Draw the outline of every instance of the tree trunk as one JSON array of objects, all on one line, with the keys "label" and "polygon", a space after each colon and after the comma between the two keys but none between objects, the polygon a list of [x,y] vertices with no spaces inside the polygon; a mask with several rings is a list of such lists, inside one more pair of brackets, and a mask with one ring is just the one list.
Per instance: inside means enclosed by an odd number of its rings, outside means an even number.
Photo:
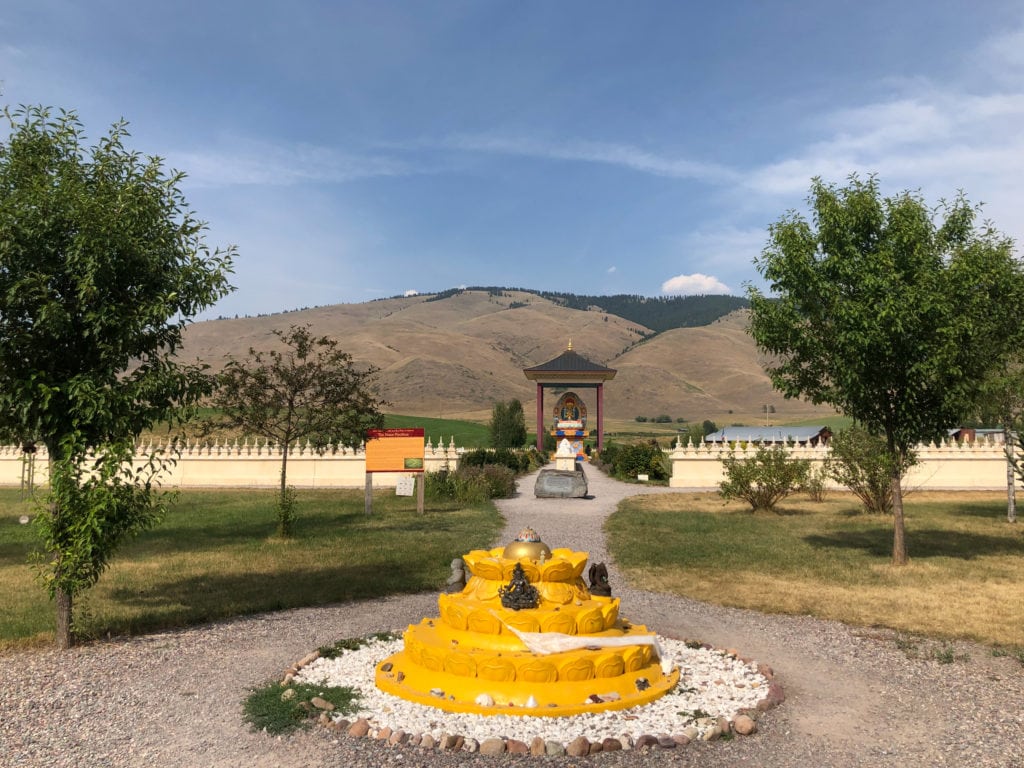
[{"label": "tree trunk", "polygon": [[1011,434],[1009,428],[1004,428],[1003,432],[1004,440],[1004,445],[1007,461],[1007,518],[1008,522],[1012,523],[1016,522],[1015,489],[1015,472],[1014,468],[1015,460],[1015,453],[1014,446]]},{"label": "tree trunk", "polygon": [[288,461],[289,447],[288,443],[284,443],[282,450],[282,461],[280,475],[280,497],[283,501],[285,494],[287,485],[286,481],[287,463]]},{"label": "tree trunk", "polygon": [[[56,586],[54,594],[55,608],[55,643],[58,650],[67,650],[73,645],[72,629],[73,607],[73,595],[62,587]],[[53,519],[53,527],[56,531],[61,528],[63,510],[56,498],[51,497],[50,506],[50,514]],[[51,488],[60,483],[60,478],[57,474],[63,465],[55,462],[51,459],[49,472]],[[54,576],[59,586],[62,574],[61,558],[62,554],[59,550],[52,553],[54,560]],[[50,457],[59,456],[58,445],[47,443],[48,452]]]},{"label": "tree trunk", "polygon": [[891,479],[892,486],[893,512],[893,542],[892,565],[907,565],[908,559],[905,538],[905,524],[902,493],[902,472],[896,468]]},{"label": "tree trunk", "polygon": [[284,442],[282,452],[282,461],[280,475],[280,482],[278,508],[278,533],[283,538],[289,538],[292,534],[292,521],[291,517],[292,513],[287,495],[287,464],[289,452],[289,444]]},{"label": "tree trunk", "polygon": [[55,594],[56,614],[56,645],[59,650],[66,650],[72,646],[72,637],[71,630],[73,599],[71,594],[58,587]]}]

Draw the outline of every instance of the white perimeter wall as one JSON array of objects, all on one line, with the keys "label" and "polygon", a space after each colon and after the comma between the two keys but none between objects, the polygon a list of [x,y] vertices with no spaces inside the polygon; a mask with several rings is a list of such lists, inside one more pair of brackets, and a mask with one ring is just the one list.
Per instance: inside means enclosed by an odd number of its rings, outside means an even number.
[{"label": "white perimeter wall", "polygon": [[[178,461],[162,478],[163,485],[174,487],[237,487],[274,488],[279,484],[281,454],[279,447],[262,443],[190,445],[182,449]],[[921,445],[916,449],[919,463],[908,473],[907,487],[925,490],[1001,490],[1006,488],[1006,460],[1003,447],[987,440],[974,442]],[[365,481],[365,456],[362,450],[343,448],[321,455],[307,448],[293,448],[288,461],[288,484],[302,488],[363,488]],[[677,446],[668,453],[673,468],[669,486],[676,488],[716,490],[724,477],[722,459],[730,453],[730,448],[704,444]],[[19,486],[24,472],[24,456],[18,446],[0,446],[0,486]],[[425,470],[430,472],[456,468],[463,450],[453,444],[433,446],[428,440],[425,449]],[[829,453],[829,448],[792,446],[787,449],[795,457],[809,459],[819,467]],[[48,465],[45,448],[36,453],[35,482],[40,486],[47,482]],[[378,473],[373,476],[374,487],[394,487],[401,473]],[[749,458],[755,454],[756,446],[736,449],[738,457]],[[148,452],[153,446],[140,446],[140,454]]]},{"label": "white perimeter wall", "polygon": [[[975,442],[932,444],[919,445],[915,450],[918,462],[908,473],[905,484],[907,488],[926,490],[1004,490],[1007,486],[1007,461],[1003,446],[986,438]],[[693,489],[716,490],[724,477],[722,459],[731,453],[728,447],[703,444],[696,446],[689,444],[677,446],[668,453],[672,464],[671,487]],[[831,450],[827,447],[790,446],[786,448],[793,457],[810,459],[813,466],[820,467]],[[750,445],[736,450],[738,458],[750,458],[756,453],[757,446]],[[842,487],[832,482],[828,487],[837,489]]]},{"label": "white perimeter wall", "polygon": [[[255,442],[202,445],[186,445],[181,451],[176,462],[161,477],[162,485],[169,487],[234,487],[275,488],[280,482],[281,450],[278,446]],[[288,484],[300,488],[363,488],[365,483],[365,454],[361,449],[341,448],[321,454],[307,447],[294,447],[289,453],[287,469]],[[20,486],[26,471],[25,457],[19,446],[0,446],[0,486]],[[428,441],[425,447],[425,470],[431,472],[457,468],[459,458],[464,450],[452,444],[434,446]],[[48,457],[44,447],[35,454],[35,485],[45,485],[48,480]],[[398,478],[409,473],[374,473],[373,487],[395,487]],[[145,455],[163,446],[148,444],[139,446],[139,455]]]}]

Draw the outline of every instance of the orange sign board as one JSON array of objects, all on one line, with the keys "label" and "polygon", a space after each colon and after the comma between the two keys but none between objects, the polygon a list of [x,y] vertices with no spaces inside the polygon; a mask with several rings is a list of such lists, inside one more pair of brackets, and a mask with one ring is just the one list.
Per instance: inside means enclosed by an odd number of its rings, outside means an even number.
[{"label": "orange sign board", "polygon": [[368,429],[366,443],[366,472],[424,472],[424,428],[419,428]]}]

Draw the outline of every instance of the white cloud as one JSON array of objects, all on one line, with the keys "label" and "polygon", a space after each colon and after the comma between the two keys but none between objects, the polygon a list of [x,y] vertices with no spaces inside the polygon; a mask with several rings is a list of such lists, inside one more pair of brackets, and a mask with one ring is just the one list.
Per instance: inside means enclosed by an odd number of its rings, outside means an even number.
[{"label": "white cloud", "polygon": [[168,166],[186,170],[188,185],[206,187],[250,185],[286,186],[310,181],[340,183],[362,178],[405,175],[411,172],[405,163],[392,157],[351,154],[326,147],[304,144],[283,145],[253,140],[237,140],[231,142],[231,149],[211,148],[173,152],[168,155]]},{"label": "white cloud", "polygon": [[709,294],[731,294],[731,289],[715,277],[698,273],[688,275],[684,274],[673,277],[663,283],[660,290],[664,294],[690,295]]},{"label": "white cloud", "polygon": [[607,269],[607,273],[609,274],[613,274],[617,271],[617,267],[613,265]]},{"label": "white cloud", "polygon": [[[984,215],[1019,242],[1024,238],[1024,225],[1018,212],[1024,208],[1024,189],[1018,182],[1024,174],[1024,134],[1018,129],[1024,122],[1024,28],[990,39],[966,65],[957,80],[940,82],[919,79],[898,83],[891,97],[837,110],[813,120],[807,126],[818,133],[819,139],[749,173],[735,192],[784,199],[778,213],[808,192],[812,177],[819,176],[829,183],[844,184],[849,174],[878,174],[885,195],[907,189],[919,191],[930,205],[953,197],[962,189],[972,202],[985,202]],[[761,199],[761,206],[777,204]]]},{"label": "white cloud", "polygon": [[980,49],[978,58],[985,75],[999,82],[1019,85],[1021,76],[1024,72],[1024,26],[992,38]]},{"label": "white cloud", "polygon": [[659,154],[630,145],[580,140],[572,140],[561,142],[546,142],[541,140],[480,135],[462,135],[451,137],[442,143],[444,147],[463,151],[514,155],[566,161],[589,162],[611,165],[657,176],[699,180],[711,183],[724,183],[736,181],[738,177],[735,171],[721,165]]},{"label": "white cloud", "polygon": [[745,184],[754,191],[771,195],[788,195],[808,191],[811,177],[820,176],[828,182],[841,182],[852,173],[878,173],[883,182],[901,188],[918,188],[934,194],[952,195],[959,187],[989,186],[989,182],[1013,176],[1018,178],[1024,169],[1024,138],[1014,127],[1024,121],[1024,93],[979,95],[935,92],[911,100],[902,99],[838,111],[824,120],[824,127],[836,129],[831,136],[808,146],[793,156],[755,170],[749,176]]},{"label": "white cloud", "polygon": [[406,297],[411,297],[419,295],[419,291],[414,289],[408,289],[402,294]]}]

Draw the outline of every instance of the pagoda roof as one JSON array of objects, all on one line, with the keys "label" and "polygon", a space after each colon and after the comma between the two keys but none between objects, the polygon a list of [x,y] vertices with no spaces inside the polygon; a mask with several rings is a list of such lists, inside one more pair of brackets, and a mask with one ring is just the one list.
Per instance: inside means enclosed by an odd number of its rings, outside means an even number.
[{"label": "pagoda roof", "polygon": [[593,362],[569,348],[556,357],[542,364],[524,369],[524,374],[530,379],[536,379],[551,375],[563,375],[567,374],[580,375],[587,380],[596,379],[609,379],[615,376],[617,370]]}]

